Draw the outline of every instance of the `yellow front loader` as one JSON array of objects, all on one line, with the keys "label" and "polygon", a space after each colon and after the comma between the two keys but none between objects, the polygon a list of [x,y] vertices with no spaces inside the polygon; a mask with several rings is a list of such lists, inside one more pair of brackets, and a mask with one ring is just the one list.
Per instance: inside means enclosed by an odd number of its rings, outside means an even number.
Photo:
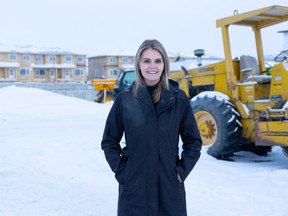
[{"label": "yellow front loader", "polygon": [[94,90],[99,92],[98,93],[96,96],[95,101],[96,102],[101,103],[105,103],[109,101],[113,101],[116,97],[117,96],[114,92],[115,82],[116,84],[116,79],[94,79],[91,81],[94,86]]},{"label": "yellow front loader", "polygon": [[[264,155],[275,145],[282,147],[284,153],[288,155],[288,51],[283,51],[275,58],[276,64],[266,69],[265,65],[261,34],[261,29],[283,22],[288,20],[288,8],[280,6],[271,6],[249,12],[217,20],[216,24],[222,31],[225,57],[224,61],[208,65],[195,68],[187,71],[183,67],[184,73],[176,72],[171,74],[171,78],[177,80],[188,95],[192,98],[191,102],[204,145],[210,145],[208,153],[213,156],[220,159],[229,159],[234,152],[241,150],[249,150],[260,155]],[[251,28],[255,35],[255,45],[258,56],[249,56],[244,53],[238,58],[232,58],[229,35],[229,28],[231,25],[240,26],[246,26]],[[242,35],[238,35],[240,44]],[[183,74],[185,74],[186,80],[183,79]]]}]

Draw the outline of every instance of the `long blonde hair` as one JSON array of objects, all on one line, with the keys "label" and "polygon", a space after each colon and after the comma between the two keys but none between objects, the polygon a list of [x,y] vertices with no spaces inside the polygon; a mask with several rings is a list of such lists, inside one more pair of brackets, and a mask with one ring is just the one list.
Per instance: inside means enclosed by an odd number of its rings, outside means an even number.
[{"label": "long blonde hair", "polygon": [[170,68],[169,67],[169,59],[165,49],[161,43],[157,40],[153,39],[151,40],[145,40],[140,46],[136,54],[135,61],[136,78],[135,82],[134,89],[133,88],[134,95],[137,95],[138,89],[141,87],[146,85],[145,80],[141,73],[139,66],[141,56],[144,50],[151,48],[155,50],[159,51],[163,59],[164,65],[164,69],[160,78],[160,80],[154,93],[152,97],[154,103],[159,101],[160,100],[161,92],[163,88],[169,89],[169,82],[168,80]]}]

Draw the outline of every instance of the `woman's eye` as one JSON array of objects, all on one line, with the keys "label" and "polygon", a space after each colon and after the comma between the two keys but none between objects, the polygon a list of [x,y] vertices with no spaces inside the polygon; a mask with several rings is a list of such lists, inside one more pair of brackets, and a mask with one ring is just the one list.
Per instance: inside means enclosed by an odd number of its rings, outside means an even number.
[{"label": "woman's eye", "polygon": [[158,59],[154,62],[157,63],[162,63],[162,60],[160,59]]},{"label": "woman's eye", "polygon": [[144,62],[145,63],[149,63],[152,62],[148,59],[145,59]]}]

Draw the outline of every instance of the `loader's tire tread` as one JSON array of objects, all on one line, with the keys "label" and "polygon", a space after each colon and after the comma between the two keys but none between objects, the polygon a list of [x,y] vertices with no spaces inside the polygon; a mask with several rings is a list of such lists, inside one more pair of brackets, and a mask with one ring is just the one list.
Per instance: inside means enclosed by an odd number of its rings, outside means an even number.
[{"label": "loader's tire tread", "polygon": [[259,156],[267,156],[270,151],[271,153],[272,147],[270,146],[255,146],[254,142],[249,144],[245,144],[240,147],[240,150],[243,151],[248,151],[253,153]]}]

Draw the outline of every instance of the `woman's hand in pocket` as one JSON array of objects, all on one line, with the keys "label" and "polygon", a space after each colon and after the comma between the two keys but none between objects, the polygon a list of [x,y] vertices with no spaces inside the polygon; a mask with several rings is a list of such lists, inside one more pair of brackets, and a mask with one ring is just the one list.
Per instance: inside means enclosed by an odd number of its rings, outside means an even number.
[{"label": "woman's hand in pocket", "polygon": [[182,181],[180,176],[177,172],[177,176],[180,183],[182,183]]}]

